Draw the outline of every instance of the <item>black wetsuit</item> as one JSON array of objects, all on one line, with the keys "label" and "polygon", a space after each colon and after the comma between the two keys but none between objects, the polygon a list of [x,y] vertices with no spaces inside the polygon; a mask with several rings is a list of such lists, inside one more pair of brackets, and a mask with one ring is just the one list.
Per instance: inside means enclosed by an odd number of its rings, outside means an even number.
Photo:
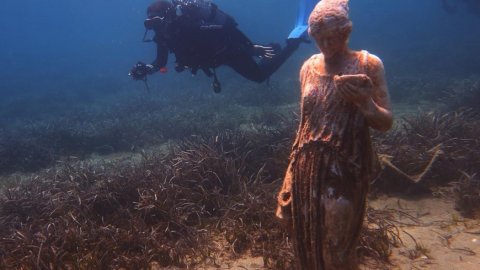
[{"label": "black wetsuit", "polygon": [[255,45],[237,28],[237,24],[233,18],[217,8],[215,4],[196,0],[182,0],[175,3],[179,11],[169,23],[163,33],[155,32],[154,40],[157,45],[157,59],[151,64],[158,70],[167,64],[169,51],[176,56],[176,70],[180,72],[189,67],[193,74],[202,69],[208,76],[212,76],[212,70],[222,65],[228,65],[244,77],[255,82],[263,82],[273,74],[298,47],[298,42],[291,42],[283,49],[277,52],[273,58],[257,62],[253,54]]},{"label": "black wetsuit", "polygon": [[[467,6],[469,11],[478,16],[480,16],[480,1],[478,0],[457,0],[456,2],[462,2]],[[458,7],[455,1],[446,0],[442,0],[442,5],[445,11],[452,14],[457,12]]]}]

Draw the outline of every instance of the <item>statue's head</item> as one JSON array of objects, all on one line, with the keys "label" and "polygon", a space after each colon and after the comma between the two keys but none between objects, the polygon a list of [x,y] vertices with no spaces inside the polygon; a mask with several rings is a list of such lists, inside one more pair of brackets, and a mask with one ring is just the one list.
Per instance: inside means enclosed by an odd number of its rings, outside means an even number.
[{"label": "statue's head", "polygon": [[352,30],[352,23],[349,17],[349,13],[348,0],[321,0],[316,6],[310,15],[309,20],[309,26],[308,33],[316,40],[317,44],[325,55],[328,55],[331,51],[335,51],[339,47],[344,47]]},{"label": "statue's head", "polygon": [[322,0],[316,5],[309,18],[309,34],[312,36],[321,35],[326,32],[350,32],[352,28],[352,23],[349,18],[349,13],[348,0]]}]

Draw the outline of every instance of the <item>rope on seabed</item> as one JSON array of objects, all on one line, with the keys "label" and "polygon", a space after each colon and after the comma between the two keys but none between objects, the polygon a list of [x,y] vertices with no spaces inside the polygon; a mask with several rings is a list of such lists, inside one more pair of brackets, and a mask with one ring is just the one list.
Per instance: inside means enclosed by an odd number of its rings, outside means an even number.
[{"label": "rope on seabed", "polygon": [[425,168],[420,174],[414,175],[409,175],[393,164],[391,162],[391,156],[383,155],[380,156],[380,161],[383,168],[387,166],[391,168],[398,173],[408,179],[414,183],[417,183],[421,181],[424,177],[430,170],[437,159],[443,152],[441,149],[443,145],[444,144],[440,143],[428,151],[429,152],[433,152],[433,156],[432,157]]}]

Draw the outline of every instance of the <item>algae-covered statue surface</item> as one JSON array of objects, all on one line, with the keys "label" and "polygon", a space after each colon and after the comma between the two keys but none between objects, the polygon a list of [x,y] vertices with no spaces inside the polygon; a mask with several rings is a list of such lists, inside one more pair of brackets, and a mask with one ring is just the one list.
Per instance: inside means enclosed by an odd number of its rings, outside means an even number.
[{"label": "algae-covered statue surface", "polygon": [[369,127],[386,132],[392,125],[389,96],[382,61],[377,57],[365,51],[353,51],[348,48],[348,39],[352,29],[352,24],[348,15],[348,0],[322,0],[315,8],[309,18],[309,33],[316,43],[322,53],[313,56],[305,62],[300,72],[301,90],[301,119],[283,185],[278,197],[277,216],[291,226],[297,260],[297,269],[306,270],[350,270],[358,268],[355,251],[364,217],[369,182],[374,175],[376,167],[376,156],[372,148]]}]

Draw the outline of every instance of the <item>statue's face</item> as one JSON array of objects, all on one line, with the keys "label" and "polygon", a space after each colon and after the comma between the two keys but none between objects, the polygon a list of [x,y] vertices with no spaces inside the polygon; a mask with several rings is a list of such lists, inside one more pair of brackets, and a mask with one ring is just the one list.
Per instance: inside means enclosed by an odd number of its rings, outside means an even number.
[{"label": "statue's face", "polygon": [[347,44],[348,39],[349,35],[349,31],[342,31],[336,30],[334,31],[322,31],[313,36],[319,48],[323,54],[325,58],[329,58],[333,57],[338,54],[343,52]]}]

